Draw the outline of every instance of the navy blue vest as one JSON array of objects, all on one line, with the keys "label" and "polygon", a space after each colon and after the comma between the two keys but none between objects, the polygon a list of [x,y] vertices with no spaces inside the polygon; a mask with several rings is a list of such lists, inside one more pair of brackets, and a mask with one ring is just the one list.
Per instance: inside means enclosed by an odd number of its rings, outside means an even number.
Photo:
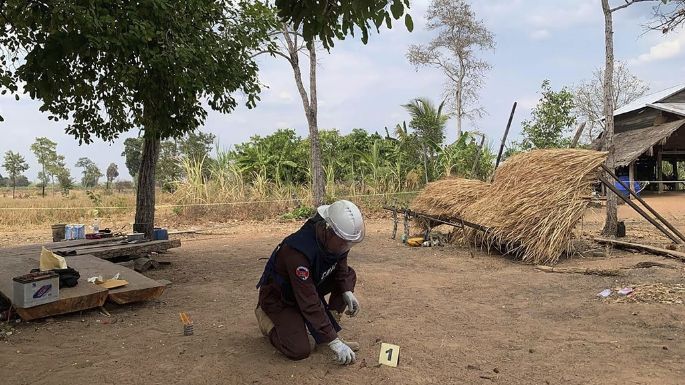
[{"label": "navy blue vest", "polygon": [[276,248],[272,253],[266,265],[263,273],[257,285],[257,288],[267,283],[270,277],[285,289],[284,293],[292,294],[292,288],[287,280],[276,273],[275,266],[276,255],[283,244],[285,244],[301,253],[307,257],[309,264],[309,272],[312,279],[317,286],[321,285],[331,274],[335,268],[339,257],[326,252],[319,244],[316,237],[316,224],[323,219],[318,214],[306,221],[304,225],[296,232],[285,238]]},{"label": "navy blue vest", "polygon": [[[258,288],[272,280],[281,286],[282,295],[290,301],[295,301],[292,286],[288,280],[278,274],[275,268],[276,260],[276,256],[281,246],[285,244],[301,253],[307,257],[309,264],[310,276],[317,287],[319,286],[329,278],[337,265],[338,259],[346,256],[346,253],[339,257],[326,252],[318,243],[316,236],[316,224],[323,220],[320,215],[316,214],[315,216],[307,220],[303,226],[296,232],[288,236],[275,248],[266,264],[264,271],[259,281],[256,286]],[[330,312],[328,305],[325,300],[323,293],[319,292],[319,297],[323,305],[327,315],[336,333],[342,329]],[[321,336],[316,332],[308,321],[304,321],[307,327],[318,344],[322,342]]]}]

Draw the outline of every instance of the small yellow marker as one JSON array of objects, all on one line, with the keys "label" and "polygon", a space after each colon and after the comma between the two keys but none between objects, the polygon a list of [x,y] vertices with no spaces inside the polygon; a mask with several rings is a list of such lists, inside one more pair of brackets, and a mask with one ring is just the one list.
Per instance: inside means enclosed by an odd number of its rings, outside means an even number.
[{"label": "small yellow marker", "polygon": [[399,359],[400,347],[396,345],[386,343],[382,343],[379,356],[379,364],[386,365],[392,367],[397,367]]},{"label": "small yellow marker", "polygon": [[192,335],[194,331],[193,330],[193,323],[189,316],[184,312],[183,312],[179,314],[183,327],[184,335],[187,336]]}]

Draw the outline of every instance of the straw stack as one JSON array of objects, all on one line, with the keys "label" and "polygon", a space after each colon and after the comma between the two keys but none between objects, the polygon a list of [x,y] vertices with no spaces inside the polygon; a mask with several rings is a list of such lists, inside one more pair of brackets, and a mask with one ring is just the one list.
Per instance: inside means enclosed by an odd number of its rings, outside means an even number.
[{"label": "straw stack", "polygon": [[581,218],[587,206],[592,184],[597,179],[599,167],[606,159],[606,153],[587,150],[563,149],[533,150],[509,158],[497,171],[492,185],[480,184],[481,191],[462,194],[459,189],[449,189],[448,181],[440,181],[445,184],[439,188],[429,185],[416,199],[412,208],[418,212],[431,206],[433,215],[461,217],[468,221],[488,227],[489,231],[485,233],[474,230],[465,231],[466,240],[478,243],[488,248],[493,247],[518,257],[525,262],[537,264],[555,263],[564,251],[568,250],[573,229]]},{"label": "straw stack", "polygon": [[416,211],[436,217],[444,217],[459,216],[463,215],[464,209],[468,207],[484,193],[489,188],[490,184],[477,180],[473,180],[457,178],[450,178],[428,183],[425,187],[412,203],[411,208]]}]

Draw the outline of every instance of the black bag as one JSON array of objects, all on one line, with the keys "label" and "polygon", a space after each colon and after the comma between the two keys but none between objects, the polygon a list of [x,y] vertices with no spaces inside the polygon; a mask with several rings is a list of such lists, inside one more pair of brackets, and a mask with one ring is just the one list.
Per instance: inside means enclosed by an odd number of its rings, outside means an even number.
[{"label": "black bag", "polygon": [[[64,269],[53,269],[51,270],[59,275],[59,288],[65,288],[77,286],[80,276],[79,272],[72,268],[68,267]],[[30,272],[36,272],[40,271],[40,269],[34,269]]]}]

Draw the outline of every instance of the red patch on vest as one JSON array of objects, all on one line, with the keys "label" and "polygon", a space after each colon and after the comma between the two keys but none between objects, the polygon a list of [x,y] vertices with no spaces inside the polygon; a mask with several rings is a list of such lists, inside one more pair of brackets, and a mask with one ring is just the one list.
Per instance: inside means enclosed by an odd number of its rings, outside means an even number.
[{"label": "red patch on vest", "polygon": [[298,266],[296,269],[296,274],[299,278],[303,280],[303,281],[308,279],[309,277],[309,269],[303,266]]}]

